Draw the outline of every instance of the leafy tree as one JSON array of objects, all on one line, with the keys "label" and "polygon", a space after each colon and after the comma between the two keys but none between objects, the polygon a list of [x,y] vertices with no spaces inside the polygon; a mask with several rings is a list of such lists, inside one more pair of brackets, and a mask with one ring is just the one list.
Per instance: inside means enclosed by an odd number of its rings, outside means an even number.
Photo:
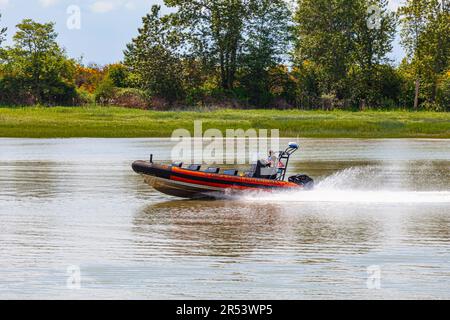
[{"label": "leafy tree", "polygon": [[[2,41],[3,43],[6,38],[7,27],[1,27],[0,25],[0,73],[1,71],[2,61],[4,58],[4,50],[2,48]],[[1,13],[0,15],[0,22],[1,20]]]},{"label": "leafy tree", "polygon": [[108,77],[105,77],[99,84],[95,90],[94,95],[96,103],[97,102],[103,104],[107,104],[111,102],[114,97],[116,92],[116,88],[112,79]]},{"label": "leafy tree", "polygon": [[94,93],[100,82],[101,83],[105,76],[105,71],[101,68],[95,65],[88,66],[84,66],[80,64],[77,64],[75,74],[75,83],[78,88],[88,92],[89,93]]},{"label": "leafy tree", "polygon": [[220,84],[223,89],[228,90],[233,89],[239,64],[239,53],[241,49],[243,36],[244,20],[248,13],[249,0],[165,0],[166,5],[170,7],[175,7],[179,10],[174,14],[174,21],[179,28],[183,31],[184,36],[188,43],[187,50],[193,55],[198,58],[213,69],[218,65],[220,77]]},{"label": "leafy tree", "polygon": [[447,72],[444,72],[444,73],[440,78],[438,82],[437,92],[436,99],[438,103],[438,104],[441,108],[441,110],[449,112],[450,110],[450,67]]},{"label": "leafy tree", "polygon": [[[5,40],[7,29],[6,27],[0,27],[0,47],[2,43]],[[1,20],[1,13],[0,15],[0,22]]]},{"label": "leafy tree", "polygon": [[440,80],[442,75],[450,65],[450,4],[443,1],[432,1],[428,24],[423,34],[423,64],[425,70],[423,74],[424,82],[428,82],[429,92],[427,92],[427,97],[430,102],[434,104]]},{"label": "leafy tree", "polygon": [[367,103],[376,107],[382,100],[382,85],[377,85],[378,73],[386,68],[382,65],[388,62],[387,54],[392,51],[392,43],[395,36],[396,28],[396,19],[394,14],[389,12],[387,8],[388,4],[388,0],[354,0],[359,6],[358,11],[361,13],[355,23],[355,41],[353,53],[355,66],[352,71],[356,71],[356,76],[352,85],[353,91],[357,91],[355,98],[360,99],[360,105],[363,109]]},{"label": "leafy tree", "polygon": [[[358,10],[361,14],[356,21],[355,28],[355,49],[354,53],[357,63],[368,70],[375,65],[388,62],[386,55],[393,50],[392,42],[395,36],[396,22],[396,18],[394,13],[389,12],[388,7],[389,0],[355,0],[359,5]],[[379,10],[378,13],[371,10]]]},{"label": "leafy tree", "polygon": [[423,70],[425,39],[424,33],[426,32],[433,6],[436,0],[407,0],[403,6],[399,8],[399,14],[401,18],[402,30],[401,29],[402,43],[415,68],[415,84],[414,109],[418,109],[421,78]]},{"label": "leafy tree", "polygon": [[414,108],[417,109],[421,105],[435,109],[436,96],[438,92],[438,88],[442,73],[447,69],[450,59],[450,6],[447,1],[429,0],[409,0],[398,10],[401,16],[402,28],[402,43],[408,53],[409,57],[408,61],[414,71],[414,80],[415,84],[414,97]]},{"label": "leafy tree", "polygon": [[291,14],[285,1],[283,0],[251,0],[249,7],[249,13],[245,20],[242,61],[243,71],[245,75],[243,81],[249,93],[250,98],[253,103],[267,105],[271,97],[268,95],[270,88],[269,70],[275,67],[283,61],[289,51],[290,30],[289,25]]},{"label": "leafy tree", "polygon": [[360,7],[357,1],[337,0],[298,0],[298,8],[295,15],[296,28],[295,32],[296,40],[296,46],[295,55],[296,63],[301,65],[303,61],[307,60],[319,66],[323,70],[321,82],[321,91],[328,94],[334,94],[339,98],[344,98],[348,95],[346,85],[346,79],[349,69],[353,62],[353,58],[351,54],[355,48],[355,23],[360,17]]},{"label": "leafy tree", "polygon": [[[301,67],[306,60],[319,68],[318,79],[321,95],[325,94],[328,99],[352,99],[354,103],[359,103],[362,107],[368,102],[373,104],[380,100],[381,86],[375,86],[378,70],[382,64],[387,62],[386,56],[392,49],[392,42],[395,36],[396,18],[387,11],[388,0],[356,0],[352,1],[340,0],[299,0],[295,18],[296,26],[295,30],[296,42],[295,60],[297,65]],[[379,9],[379,21],[370,21],[374,15],[371,8]]]},{"label": "leafy tree", "polygon": [[177,46],[177,39],[171,28],[171,24],[168,16],[160,17],[160,6],[154,5],[149,13],[142,19],[143,25],[139,30],[139,35],[128,45],[124,53],[125,57],[124,63],[130,70],[134,76],[132,80],[140,88],[146,91],[152,96],[165,99],[172,103],[183,96],[181,60],[175,49]]},{"label": "leafy tree", "polygon": [[319,66],[312,62],[307,60],[305,60],[300,64],[293,68],[292,73],[297,82],[296,91],[297,102],[296,105],[300,107],[308,109],[312,109],[318,102],[321,95],[320,83],[320,79],[324,79],[321,75],[322,70]]},{"label": "leafy tree", "polygon": [[75,67],[74,61],[67,58],[64,51],[59,46],[56,41],[57,34],[54,30],[54,23],[37,23],[30,19],[26,19],[17,25],[18,32],[13,36],[14,44],[12,48],[7,48],[5,55],[6,55],[5,71],[7,75],[4,80],[15,84],[17,92],[21,91],[33,98],[35,103],[45,102],[54,103],[72,103],[76,97],[75,88],[73,82]]},{"label": "leafy tree", "polygon": [[124,88],[128,86],[128,69],[123,65],[119,63],[115,64],[113,64],[106,66],[107,72],[106,76],[110,78],[112,82],[115,87]]},{"label": "leafy tree", "polygon": [[279,108],[291,108],[295,105],[296,101],[296,80],[291,71],[289,67],[280,64],[272,67],[268,70],[268,79],[267,81],[269,85],[268,91],[270,94],[273,101],[271,101],[271,106]]}]

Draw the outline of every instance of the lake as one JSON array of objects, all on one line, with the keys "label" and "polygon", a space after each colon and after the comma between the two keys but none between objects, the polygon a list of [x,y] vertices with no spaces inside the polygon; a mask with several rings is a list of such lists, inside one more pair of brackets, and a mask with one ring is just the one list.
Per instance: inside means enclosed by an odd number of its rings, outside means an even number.
[{"label": "lake", "polygon": [[181,200],[160,194],[144,184],[143,179],[131,170],[132,160],[145,159],[153,152],[157,161],[168,161],[173,143],[163,139],[0,139],[0,299],[30,299],[231,299],[417,299],[450,299],[450,140],[409,140],[300,139],[301,150],[293,156],[289,173],[305,173],[317,179],[314,191],[276,194],[252,193],[232,200],[204,201]]}]

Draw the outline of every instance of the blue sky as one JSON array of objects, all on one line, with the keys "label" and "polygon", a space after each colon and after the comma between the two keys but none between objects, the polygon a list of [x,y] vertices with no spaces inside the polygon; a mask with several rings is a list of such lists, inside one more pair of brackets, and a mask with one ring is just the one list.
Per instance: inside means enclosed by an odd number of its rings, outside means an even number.
[{"label": "blue sky", "polygon": [[[56,25],[56,30],[59,34],[58,41],[66,50],[69,56],[76,58],[83,56],[83,62],[88,63],[93,62],[101,64],[113,63],[122,60],[124,47],[137,33],[137,29],[141,24],[141,19],[150,9],[153,4],[162,4],[163,0],[0,0],[0,11],[2,15],[1,25],[8,27],[8,39],[7,44],[11,44],[11,38],[15,30],[15,25],[25,18],[30,18],[40,22],[54,21]],[[81,24],[79,29],[69,29],[66,24],[71,15],[67,13],[68,8],[74,5],[80,9]],[[397,38],[394,50],[391,56],[398,63],[404,55]],[[390,7],[395,9],[401,0],[390,0]],[[167,9],[163,8],[163,12],[167,12]]]}]

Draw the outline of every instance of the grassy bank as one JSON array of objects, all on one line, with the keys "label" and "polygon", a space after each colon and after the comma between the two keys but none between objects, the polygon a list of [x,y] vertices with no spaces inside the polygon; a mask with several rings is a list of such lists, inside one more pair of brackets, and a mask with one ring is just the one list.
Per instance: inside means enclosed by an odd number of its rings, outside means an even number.
[{"label": "grassy bank", "polygon": [[73,137],[170,137],[173,130],[179,128],[193,129],[193,120],[203,120],[203,128],[232,129],[247,129],[251,128],[262,129],[280,129],[280,136],[289,137],[356,138],[450,138],[450,113],[414,112],[399,111],[387,112],[370,111],[360,112],[332,111],[334,112],[292,110],[288,111],[268,110],[222,110],[203,112],[182,111],[159,112],[110,107],[58,107],[48,108],[40,107],[8,108],[2,107],[0,111],[0,137],[58,138]]}]

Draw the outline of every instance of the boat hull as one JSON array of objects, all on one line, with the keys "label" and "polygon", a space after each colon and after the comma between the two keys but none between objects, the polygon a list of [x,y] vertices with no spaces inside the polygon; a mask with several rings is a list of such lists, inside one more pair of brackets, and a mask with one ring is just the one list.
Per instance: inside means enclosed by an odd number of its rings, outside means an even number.
[{"label": "boat hull", "polygon": [[215,174],[189,170],[176,167],[161,165],[143,161],[135,161],[132,166],[134,171],[144,176],[145,182],[160,192],[169,195],[178,197],[195,199],[198,198],[215,198],[227,195],[232,195],[241,194],[246,191],[256,191],[261,190],[265,191],[292,190],[296,190],[303,189],[303,187],[294,183],[273,180]]}]

